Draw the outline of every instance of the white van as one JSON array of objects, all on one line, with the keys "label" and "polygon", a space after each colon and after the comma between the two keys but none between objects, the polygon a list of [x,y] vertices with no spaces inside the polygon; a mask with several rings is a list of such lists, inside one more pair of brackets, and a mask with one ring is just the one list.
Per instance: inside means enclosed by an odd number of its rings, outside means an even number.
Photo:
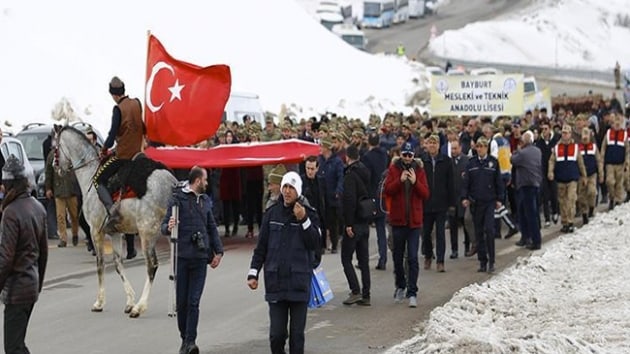
[{"label": "white van", "polygon": [[356,48],[360,50],[365,50],[367,45],[368,41],[363,31],[359,29],[354,25],[348,24],[341,24],[333,26],[331,31],[338,36],[347,43]]},{"label": "white van", "polygon": [[524,77],[524,92],[525,94],[538,92],[538,88],[537,83],[535,77]]},{"label": "white van", "polygon": [[237,122],[243,125],[243,117],[247,115],[251,117],[252,121],[256,121],[263,125],[264,125],[264,112],[260,103],[258,94],[239,92],[231,92],[228,100],[226,104],[222,121]]}]

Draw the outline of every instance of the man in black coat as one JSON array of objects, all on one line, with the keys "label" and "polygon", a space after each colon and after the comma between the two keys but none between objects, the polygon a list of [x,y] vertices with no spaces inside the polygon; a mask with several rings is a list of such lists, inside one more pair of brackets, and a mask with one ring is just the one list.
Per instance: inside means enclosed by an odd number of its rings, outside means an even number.
[{"label": "man in black coat", "polygon": [[[358,214],[360,200],[368,196],[369,172],[363,163],[359,161],[359,152],[357,146],[351,145],[346,150],[346,166],[343,184],[344,190],[342,205],[345,225],[341,248],[341,258],[344,271],[351,293],[347,299],[343,301],[343,305],[351,305],[356,303],[366,306],[370,306],[370,291],[371,287],[369,265],[369,228],[368,221],[361,218]],[[357,277],[351,258],[356,251],[361,276],[362,290]]]},{"label": "man in black coat", "polygon": [[[470,243],[468,231],[464,225],[465,208],[460,203],[456,203],[455,208],[455,212],[448,215],[448,220],[450,232],[451,250],[451,259],[458,258],[458,229],[461,225],[463,227],[465,238],[465,252],[469,252]],[[461,195],[463,176],[467,167],[469,159],[467,156],[463,156],[461,146],[459,141],[451,141],[451,159],[453,166],[453,180],[454,190],[456,198]]]},{"label": "man in black coat", "polygon": [[[378,206],[382,205],[380,187],[381,177],[388,166],[388,156],[384,149],[379,146],[379,136],[375,133],[371,133],[368,137],[368,151],[361,157],[361,161],[367,168],[370,172],[370,182],[368,185],[368,193],[371,198],[375,198]],[[376,270],[385,270],[387,259],[387,240],[385,218],[386,216],[384,212],[378,208],[378,213],[374,220],[376,228],[377,242],[379,255],[379,259]]]},{"label": "man in black coat", "polygon": [[422,248],[425,259],[424,266],[425,270],[430,269],[433,256],[433,248],[431,236],[434,224],[436,229],[436,246],[437,272],[444,272],[445,240],[445,225],[447,218],[447,212],[454,215],[456,199],[454,191],[453,176],[453,166],[449,157],[439,153],[439,148],[440,140],[438,134],[433,134],[426,138],[426,145],[427,153],[422,158],[429,188],[430,196],[424,205],[424,219],[422,241]]},{"label": "man in black coat", "polygon": [[[317,174],[319,168],[317,156],[309,156],[305,161],[305,173],[300,176],[302,180],[302,195],[306,198],[310,205],[316,210],[319,217],[321,230],[325,230],[325,223],[326,205],[325,201],[326,195],[326,184],[323,178]],[[317,264],[321,258],[321,254],[325,253],[325,239],[323,236],[320,242],[320,249],[316,250]]]},{"label": "man in black coat", "polygon": [[[543,178],[540,190],[544,217],[544,227],[550,227],[550,220],[557,224],[559,211],[557,182]],[[560,135],[556,135],[551,129],[550,121],[542,121],[540,124],[540,136],[534,145],[541,150],[542,175],[547,177],[548,171],[548,163],[554,148],[560,139]]]}]

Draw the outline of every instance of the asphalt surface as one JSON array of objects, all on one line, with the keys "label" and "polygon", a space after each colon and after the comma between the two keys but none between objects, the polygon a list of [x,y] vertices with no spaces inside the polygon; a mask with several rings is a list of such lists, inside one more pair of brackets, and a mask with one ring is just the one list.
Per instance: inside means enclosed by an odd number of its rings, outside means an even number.
[{"label": "asphalt surface", "polygon": [[[158,244],[160,265],[151,295],[147,312],[138,319],[130,319],[123,312],[125,298],[119,278],[111,265],[111,255],[107,256],[108,269],[105,279],[107,302],[103,313],[91,313],[90,308],[95,299],[97,288],[94,257],[89,254],[83,245],[61,249],[56,247],[56,242],[50,242],[50,257],[44,289],[34,311],[27,337],[27,343],[33,353],[176,353],[179,345],[176,319],[167,317],[170,283],[168,279],[169,257],[167,240],[163,238]],[[446,259],[446,273],[438,273],[433,269],[420,271],[418,308],[413,309],[393,302],[394,281],[391,260],[387,265],[387,271],[374,271],[377,260],[376,239],[373,228],[371,232],[372,307],[345,306],[341,303],[347,295],[348,289],[341,265],[339,254],[324,254],[323,265],[335,295],[334,299],[323,308],[309,311],[307,326],[307,353],[377,353],[416,334],[432,309],[448,301],[456,291],[469,284],[484,281],[493,275],[476,272],[478,264],[475,258]],[[268,353],[268,309],[263,297],[264,290],[250,291],[246,285],[246,276],[255,241],[239,237],[224,239],[226,254],[219,268],[209,271],[201,305],[198,343],[204,353]],[[514,245],[518,235],[509,240],[497,240],[497,271],[504,269],[521,256],[527,256],[530,252]],[[127,274],[139,298],[146,272],[143,260],[139,257],[125,263]],[[558,225],[544,230],[545,242],[557,235]],[[447,240],[447,257],[451,253]]]},{"label": "asphalt surface", "polygon": [[451,0],[448,4],[439,8],[437,14],[429,15],[419,19],[411,19],[403,24],[395,25],[387,29],[365,29],[368,40],[367,51],[374,53],[379,53],[383,52],[394,53],[398,45],[402,43],[406,50],[407,56],[411,58],[420,58],[420,53],[428,44],[431,34],[431,28],[435,27],[438,35],[447,30],[462,28],[469,23],[491,19],[506,13],[518,10],[529,4],[531,0]]}]

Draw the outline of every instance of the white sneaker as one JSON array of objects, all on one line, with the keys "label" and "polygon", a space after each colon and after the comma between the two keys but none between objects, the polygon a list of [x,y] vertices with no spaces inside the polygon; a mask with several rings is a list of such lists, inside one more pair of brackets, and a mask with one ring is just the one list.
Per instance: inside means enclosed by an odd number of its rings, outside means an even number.
[{"label": "white sneaker", "polygon": [[417,300],[416,296],[413,296],[409,297],[409,307],[412,308],[416,308],[417,306]]},{"label": "white sneaker", "polygon": [[404,300],[405,296],[405,289],[399,288],[398,287],[395,291],[394,296],[395,303],[400,303]]},{"label": "white sneaker", "polygon": [[552,224],[548,221],[547,220],[544,224],[544,228],[549,228],[551,225]]}]

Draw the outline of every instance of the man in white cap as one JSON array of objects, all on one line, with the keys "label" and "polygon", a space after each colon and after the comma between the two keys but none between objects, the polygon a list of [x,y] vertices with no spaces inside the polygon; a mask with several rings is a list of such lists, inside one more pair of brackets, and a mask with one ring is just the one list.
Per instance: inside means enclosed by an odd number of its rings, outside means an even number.
[{"label": "man in white cap", "polygon": [[[248,286],[253,290],[257,289],[260,269],[264,266],[265,282],[265,298],[269,305],[270,327],[269,338],[271,353],[284,353],[287,336],[291,353],[303,353],[304,349],[307,308],[310,294],[314,252],[320,245],[320,225],[316,210],[306,205],[301,197],[302,189],[302,181],[298,173],[290,171],[284,175],[281,182],[281,195],[278,202],[265,211],[257,245],[253,254],[247,280]],[[289,322],[290,333],[286,330]]]}]

